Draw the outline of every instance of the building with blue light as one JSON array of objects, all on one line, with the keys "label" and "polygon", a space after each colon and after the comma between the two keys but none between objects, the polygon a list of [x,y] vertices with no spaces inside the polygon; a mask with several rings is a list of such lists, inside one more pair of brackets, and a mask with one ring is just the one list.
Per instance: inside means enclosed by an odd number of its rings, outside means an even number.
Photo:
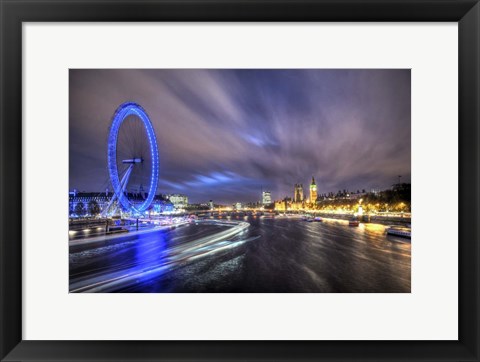
[{"label": "building with blue light", "polygon": [[[99,208],[99,213],[102,213],[109,204],[114,194],[113,192],[104,192],[100,193],[96,192],[80,192],[74,191],[69,193],[69,216],[74,217],[92,216],[89,211],[89,205],[96,203]],[[166,212],[174,212],[174,204],[171,202],[162,195],[155,195],[150,206],[148,211],[149,213],[158,214]],[[134,202],[142,202],[147,197],[146,193],[128,193],[128,198]],[[83,206],[84,212],[80,215],[76,213],[76,210],[81,210]]]},{"label": "building with blue light", "polygon": [[186,195],[180,194],[167,194],[162,196],[164,197],[164,198],[172,203],[175,209],[179,210],[186,209],[188,205],[188,198]]}]

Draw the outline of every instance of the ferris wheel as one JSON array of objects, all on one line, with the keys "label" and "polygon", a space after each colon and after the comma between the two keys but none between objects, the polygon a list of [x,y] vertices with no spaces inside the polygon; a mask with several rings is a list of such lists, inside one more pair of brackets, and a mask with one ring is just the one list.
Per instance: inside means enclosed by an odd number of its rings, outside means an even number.
[{"label": "ferris wheel", "polygon": [[110,180],[114,194],[108,205],[104,210],[104,214],[110,212],[114,203],[118,201],[116,205],[122,207],[124,211],[134,214],[142,214],[149,208],[155,196],[158,183],[159,167],[159,159],[157,143],[154,129],[150,120],[144,109],[136,103],[126,102],[118,107],[113,117],[108,140],[108,168]]}]

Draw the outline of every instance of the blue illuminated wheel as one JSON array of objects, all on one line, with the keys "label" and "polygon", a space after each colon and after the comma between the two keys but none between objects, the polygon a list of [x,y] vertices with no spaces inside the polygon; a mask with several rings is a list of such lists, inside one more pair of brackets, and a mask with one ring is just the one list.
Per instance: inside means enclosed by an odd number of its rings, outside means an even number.
[{"label": "blue illuminated wheel", "polygon": [[120,105],[114,114],[108,139],[108,165],[110,180],[117,199],[124,211],[136,214],[144,213],[150,206],[155,196],[158,182],[159,166],[159,159],[157,143],[154,128],[145,110],[139,104],[128,102]]}]

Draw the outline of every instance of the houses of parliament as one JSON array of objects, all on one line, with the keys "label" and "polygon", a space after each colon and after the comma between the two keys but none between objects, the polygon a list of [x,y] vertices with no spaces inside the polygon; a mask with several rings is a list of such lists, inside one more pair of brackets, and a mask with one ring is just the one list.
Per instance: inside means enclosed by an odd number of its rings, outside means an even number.
[{"label": "houses of parliament", "polygon": [[309,189],[310,193],[309,194],[309,198],[305,199],[304,194],[303,184],[295,184],[294,189],[294,194],[293,203],[316,203],[317,197],[317,188],[315,180],[313,176],[312,175],[312,180]]},{"label": "houses of parliament", "polygon": [[275,202],[275,210],[299,210],[303,209],[307,206],[316,205],[318,195],[317,190],[317,186],[313,175],[311,182],[309,186],[309,196],[310,197],[306,198],[304,192],[303,184],[294,184],[294,192],[293,199],[288,197],[281,201]]}]

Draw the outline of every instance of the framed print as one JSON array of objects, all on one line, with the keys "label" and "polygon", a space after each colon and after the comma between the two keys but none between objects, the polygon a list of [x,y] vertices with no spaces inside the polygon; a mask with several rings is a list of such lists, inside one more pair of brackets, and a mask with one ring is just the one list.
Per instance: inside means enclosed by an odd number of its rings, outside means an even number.
[{"label": "framed print", "polygon": [[[69,292],[74,293],[186,293],[410,293],[411,212],[410,201],[410,123],[410,69],[153,69],[147,70],[69,69],[70,138],[69,165]],[[105,104],[110,105],[136,95],[138,102],[123,102],[115,111],[98,109],[96,92],[107,94],[113,87],[119,94]],[[356,110],[357,115],[343,114],[329,106],[336,101]],[[374,261],[366,270],[355,264],[363,257]],[[292,169],[306,170],[316,164],[312,177]],[[223,92],[225,105],[213,106]],[[353,187],[358,177],[363,177],[362,186]],[[345,172],[337,165],[348,164],[355,158]],[[359,253],[357,243],[368,247]],[[351,184],[347,188],[339,189],[344,181]],[[317,192],[328,187],[338,191]],[[94,108],[99,116],[88,116]],[[157,92],[143,91],[151,87]]]},{"label": "framed print", "polygon": [[279,2],[112,2],[108,1],[22,2],[2,0],[1,39],[1,306],[0,353],[2,361],[40,360],[332,360],[478,360],[478,230],[479,52],[480,6],[477,1]]}]

